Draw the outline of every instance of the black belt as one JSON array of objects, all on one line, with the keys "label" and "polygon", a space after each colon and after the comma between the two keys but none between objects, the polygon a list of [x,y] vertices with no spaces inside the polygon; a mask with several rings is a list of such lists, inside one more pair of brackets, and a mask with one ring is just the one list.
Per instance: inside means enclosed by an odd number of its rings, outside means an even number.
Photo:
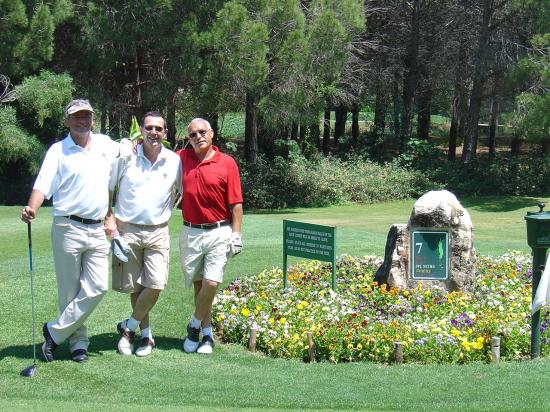
[{"label": "black belt", "polygon": [[184,225],[192,228],[203,229],[209,230],[212,229],[230,225],[230,220],[223,220],[216,222],[201,224],[195,224],[188,222],[184,220],[183,223]]},{"label": "black belt", "polygon": [[102,223],[102,220],[98,220],[83,218],[80,217],[75,215],[71,215],[67,216],[63,216],[71,220],[82,223],[83,224],[89,225]]}]

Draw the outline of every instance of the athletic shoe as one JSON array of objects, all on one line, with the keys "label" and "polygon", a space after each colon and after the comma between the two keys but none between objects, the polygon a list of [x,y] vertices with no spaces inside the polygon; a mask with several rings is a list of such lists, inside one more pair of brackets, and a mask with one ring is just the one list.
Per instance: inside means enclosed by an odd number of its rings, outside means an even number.
[{"label": "athletic shoe", "polygon": [[131,331],[126,327],[121,325],[126,322],[120,322],[117,326],[117,330],[121,337],[118,343],[117,347],[120,354],[125,355],[132,355],[134,347],[135,331]]},{"label": "athletic shoe", "polygon": [[199,340],[200,328],[195,328],[191,327],[191,324],[188,324],[187,329],[188,334],[185,340],[184,339],[183,350],[187,353],[191,353],[196,352],[199,345]]},{"label": "athletic shoe", "polygon": [[143,337],[141,340],[140,345],[135,351],[135,355],[139,357],[144,357],[150,355],[155,344],[154,340],[147,337]]},{"label": "athletic shoe", "polygon": [[72,360],[79,363],[84,362],[86,362],[88,359],[87,351],[84,349],[78,349],[72,352]]},{"label": "athletic shoe", "polygon": [[55,342],[51,336],[49,331],[47,327],[47,323],[43,323],[43,334],[45,341],[42,346],[42,351],[44,358],[47,362],[51,362],[54,360],[53,353],[58,346]]},{"label": "athletic shoe", "polygon": [[197,350],[197,353],[202,354],[211,354],[215,345],[214,341],[212,337],[208,335],[204,335],[202,341],[199,346]]}]

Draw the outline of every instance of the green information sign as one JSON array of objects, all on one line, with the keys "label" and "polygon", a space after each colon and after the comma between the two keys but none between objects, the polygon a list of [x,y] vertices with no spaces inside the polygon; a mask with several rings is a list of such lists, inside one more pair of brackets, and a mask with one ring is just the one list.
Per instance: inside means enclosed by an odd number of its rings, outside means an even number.
[{"label": "green information sign", "polygon": [[287,256],[293,256],[329,262],[332,262],[332,289],[335,290],[335,273],[336,269],[335,258],[336,254],[335,245],[335,237],[336,231],[335,227],[312,224],[287,220],[283,220],[283,243],[284,287],[287,288]]},{"label": "green information sign", "polygon": [[448,279],[448,269],[449,265],[448,254],[449,236],[447,231],[411,230],[410,257],[410,263],[411,276],[413,279],[426,280],[444,280]]}]

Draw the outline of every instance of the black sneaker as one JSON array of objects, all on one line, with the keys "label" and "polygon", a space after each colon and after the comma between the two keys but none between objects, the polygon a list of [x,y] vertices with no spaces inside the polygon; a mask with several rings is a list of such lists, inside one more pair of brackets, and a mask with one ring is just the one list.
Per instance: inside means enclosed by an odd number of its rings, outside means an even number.
[{"label": "black sneaker", "polygon": [[197,350],[197,353],[202,354],[211,354],[215,345],[213,338],[209,335],[204,335],[202,340]]},{"label": "black sneaker", "polygon": [[43,323],[43,334],[45,341],[42,346],[42,351],[44,358],[47,362],[51,362],[54,360],[53,353],[58,346],[51,336],[49,331],[47,327],[47,323]]},{"label": "black sneaker", "polygon": [[196,352],[199,346],[199,342],[200,328],[195,328],[191,327],[191,324],[188,324],[187,329],[188,334],[183,344],[183,350],[187,353],[191,353]]},{"label": "black sneaker", "polygon": [[72,360],[79,363],[84,362],[86,362],[88,359],[87,351],[84,349],[78,349],[72,352]]}]

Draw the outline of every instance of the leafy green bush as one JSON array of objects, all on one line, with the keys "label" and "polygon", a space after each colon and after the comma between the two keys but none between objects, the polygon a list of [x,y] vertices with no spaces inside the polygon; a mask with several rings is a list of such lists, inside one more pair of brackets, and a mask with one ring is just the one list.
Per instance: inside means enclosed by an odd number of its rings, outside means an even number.
[{"label": "leafy green bush", "polygon": [[288,159],[277,157],[270,161],[261,156],[256,165],[241,164],[241,174],[246,208],[316,207],[349,202],[373,202],[405,198],[419,195],[429,190],[440,187],[435,185],[420,172],[407,170],[396,162],[388,163],[381,165],[357,156],[344,160],[334,157],[321,157],[312,161],[300,156],[293,155]]},{"label": "leafy green bush", "polygon": [[432,162],[432,167],[422,169],[431,179],[443,185],[448,189],[459,195],[515,195],[542,196],[550,194],[550,155],[533,153],[528,155],[514,156],[507,154],[497,154],[493,156],[479,156],[468,164],[464,165],[458,160],[454,162]]},{"label": "leafy green bush", "polygon": [[[427,290],[421,286],[411,290],[400,290],[373,282],[373,274],[382,261],[374,257],[355,258],[343,255],[337,260],[337,291],[330,290],[330,266],[317,261],[300,262],[288,271],[289,288],[283,292],[283,270],[276,268],[255,275],[236,280],[218,294],[213,307],[213,320],[218,326],[223,323],[223,338],[227,341],[246,345],[250,329],[254,326],[258,331],[256,343],[258,349],[273,357],[308,359],[308,345],[307,332],[312,334],[318,361],[343,362],[367,360],[385,363],[391,361],[394,341],[403,341],[405,362],[434,363],[465,363],[477,361],[489,362],[491,354],[491,338],[498,335],[501,339],[501,357],[508,360],[528,358],[530,339],[531,257],[518,252],[513,252],[497,258],[478,257],[476,282],[472,293]],[[547,319],[541,326],[542,343],[548,343],[549,332]],[[548,353],[548,345],[542,345],[543,356]]]},{"label": "leafy green bush", "polygon": [[18,161],[26,161],[28,166],[26,171],[31,174],[35,174],[40,165],[40,161],[44,151],[43,147],[34,136],[30,135],[24,130],[20,126],[17,121],[15,108],[9,107],[0,107],[0,169],[3,175],[11,165]]},{"label": "leafy green bush", "polygon": [[32,186],[31,181],[38,170],[44,151],[44,147],[35,136],[29,134],[21,127],[17,121],[15,108],[9,107],[0,107],[0,203],[9,205],[14,204],[20,204],[26,201]]}]

